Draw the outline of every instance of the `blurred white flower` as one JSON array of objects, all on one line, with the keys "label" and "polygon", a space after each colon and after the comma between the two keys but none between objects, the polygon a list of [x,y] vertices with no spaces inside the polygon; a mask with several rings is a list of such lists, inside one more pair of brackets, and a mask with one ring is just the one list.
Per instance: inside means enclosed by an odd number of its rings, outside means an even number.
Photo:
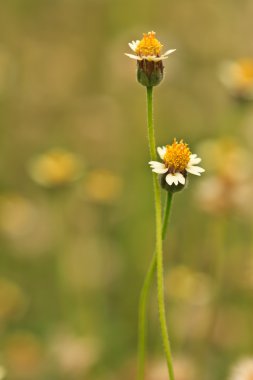
[{"label": "blurred white flower", "polygon": [[245,358],[241,360],[233,367],[229,380],[252,380],[253,378],[253,358]]},{"label": "blurred white flower", "polygon": [[64,373],[71,374],[69,375],[78,374],[86,374],[90,369],[94,365],[98,359],[100,352],[97,341],[93,338],[78,336],[71,333],[65,332],[61,332],[54,337],[51,343],[51,352],[58,365],[60,370]]}]

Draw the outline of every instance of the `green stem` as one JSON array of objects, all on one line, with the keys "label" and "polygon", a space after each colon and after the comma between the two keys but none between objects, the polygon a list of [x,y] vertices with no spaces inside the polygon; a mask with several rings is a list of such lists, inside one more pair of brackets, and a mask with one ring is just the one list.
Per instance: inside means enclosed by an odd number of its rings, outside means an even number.
[{"label": "green stem", "polygon": [[[155,273],[156,265],[156,252],[154,252],[152,258],[148,271],[145,277],[143,285],[140,296],[139,307],[139,325],[138,348],[138,380],[143,380],[144,378],[145,359],[146,345],[147,318],[146,317],[147,304],[147,300],[151,284]],[[163,216],[162,240],[164,240],[166,236],[166,233],[170,214],[172,202],[172,197],[173,193],[167,191],[167,198]]]},{"label": "green stem", "polygon": [[148,269],[148,271],[145,277],[140,296],[139,305],[139,314],[138,349],[138,369],[137,380],[144,380],[145,365],[146,343],[147,320],[146,315],[147,303],[147,299],[152,280],[155,272],[156,264],[156,252],[152,255],[152,260]]},{"label": "green stem", "polygon": [[171,192],[167,192],[167,196],[166,203],[164,210],[163,219],[162,236],[163,241],[165,239],[168,225],[171,208],[172,203],[173,193]]},{"label": "green stem", "polygon": [[[147,295],[155,268],[157,268],[157,282],[158,304],[160,324],[163,343],[168,369],[170,380],[174,380],[174,375],[171,352],[167,329],[165,308],[164,293],[163,264],[163,253],[162,240],[164,232],[167,229],[162,227],[161,193],[160,185],[157,174],[153,173],[153,181],[155,204],[156,236],[156,252],[153,258],[146,278],[144,284],[140,302],[140,308],[139,312],[140,324],[139,363],[138,380],[142,380],[144,376],[145,339],[146,327],[146,317],[145,312]],[[153,116],[153,87],[147,87],[147,113],[149,145],[151,160],[156,160],[156,147],[154,131]],[[168,211],[167,220],[170,213]],[[171,206],[171,198],[169,204]],[[142,308],[144,304],[145,309]]]},{"label": "green stem", "polygon": [[156,219],[156,257],[157,279],[157,284],[158,306],[159,314],[161,331],[163,343],[167,364],[170,380],[174,380],[174,373],[173,368],[171,351],[167,327],[165,307],[164,290],[163,265],[163,258],[162,235],[162,223],[161,218],[162,214],[161,209],[161,194],[160,185],[156,176],[154,180],[155,197]]},{"label": "green stem", "polygon": [[[149,147],[151,160],[155,160],[157,159],[156,148],[155,136],[154,132],[153,113],[153,88],[151,87],[147,87],[147,117],[148,129],[148,133]],[[155,176],[154,174],[154,178],[157,178],[156,174]]]}]

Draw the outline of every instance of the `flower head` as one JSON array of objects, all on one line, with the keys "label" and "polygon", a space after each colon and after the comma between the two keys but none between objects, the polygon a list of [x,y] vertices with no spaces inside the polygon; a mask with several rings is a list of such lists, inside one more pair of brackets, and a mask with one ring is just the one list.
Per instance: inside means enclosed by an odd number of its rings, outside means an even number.
[{"label": "flower head", "polygon": [[150,161],[149,164],[153,172],[157,173],[162,175],[161,182],[162,186],[168,190],[173,191],[177,191],[182,189],[186,183],[186,179],[187,173],[189,173],[200,176],[205,170],[202,168],[196,165],[201,162],[201,158],[197,157],[197,154],[192,154],[187,144],[185,144],[182,139],[179,143],[175,138],[172,144],[157,148],[158,153],[163,162],[154,161]]},{"label": "flower head", "polygon": [[165,53],[161,55],[161,51],[163,47],[163,46],[160,42],[156,37],[156,33],[152,31],[147,33],[144,33],[143,36],[142,40],[139,40],[133,41],[129,43],[129,47],[134,51],[135,55],[126,53],[127,56],[131,58],[139,61],[144,60],[156,62],[160,61],[164,59],[167,59],[169,54],[173,53],[176,49],[171,49],[166,51]]},{"label": "flower head", "polygon": [[143,34],[143,38],[140,40],[133,41],[129,43],[129,47],[132,49],[135,54],[130,54],[126,53],[127,56],[137,61],[137,78],[140,83],[145,86],[150,87],[155,86],[159,84],[163,78],[163,67],[162,60],[167,59],[169,54],[173,53],[176,50],[174,49],[167,50],[163,55],[161,53],[163,46],[157,38],[155,32],[151,31]]}]

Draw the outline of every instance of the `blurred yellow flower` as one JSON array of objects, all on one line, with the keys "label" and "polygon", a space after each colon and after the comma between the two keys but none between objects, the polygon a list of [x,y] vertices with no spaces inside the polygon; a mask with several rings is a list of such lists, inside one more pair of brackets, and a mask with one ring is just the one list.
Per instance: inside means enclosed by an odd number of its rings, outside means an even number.
[{"label": "blurred yellow flower", "polygon": [[220,72],[220,80],[233,96],[240,99],[247,100],[253,100],[253,58],[246,58],[245,59],[241,59],[237,61],[225,62],[221,65]]},{"label": "blurred yellow flower", "polygon": [[51,188],[66,185],[80,178],[82,173],[82,164],[79,158],[74,154],[62,149],[55,148],[51,150],[33,158],[29,164],[28,168],[31,178],[37,183],[45,187]]},{"label": "blurred yellow flower", "polygon": [[119,197],[123,187],[122,179],[117,175],[110,171],[101,169],[97,169],[89,173],[86,179],[85,184],[85,193],[88,198],[92,201],[100,203],[111,203],[115,201]]}]

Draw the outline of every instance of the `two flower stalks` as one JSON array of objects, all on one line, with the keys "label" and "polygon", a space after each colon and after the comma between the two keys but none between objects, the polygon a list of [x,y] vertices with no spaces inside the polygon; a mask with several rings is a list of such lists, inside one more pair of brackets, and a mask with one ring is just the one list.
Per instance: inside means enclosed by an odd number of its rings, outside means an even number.
[{"label": "two flower stalks", "polygon": [[[173,194],[181,190],[185,187],[188,173],[194,174],[199,176],[205,170],[200,167],[196,166],[201,160],[197,155],[191,153],[189,147],[181,140],[179,143],[175,138],[172,144],[157,148],[157,151],[162,161],[158,163],[157,158],[155,137],[153,117],[153,87],[158,85],[163,80],[163,60],[167,58],[175,50],[169,50],[161,55],[162,45],[156,38],[153,31],[143,35],[142,40],[132,41],[129,45],[135,54],[125,54],[129,57],[137,61],[137,78],[139,82],[146,87],[147,95],[147,118],[149,147],[151,160],[149,163],[153,173],[153,180],[155,211],[156,238],[155,251],[148,271],[146,275],[141,293],[139,306],[138,365],[138,371],[137,380],[143,380],[144,376],[146,341],[147,319],[146,315],[148,292],[156,269],[157,279],[157,288],[158,306],[160,325],[163,344],[168,370],[170,380],[174,380],[174,374],[171,350],[167,328],[164,293],[163,243],[166,233],[172,202]],[[161,187],[167,191],[167,200],[162,221],[161,191]]]}]

